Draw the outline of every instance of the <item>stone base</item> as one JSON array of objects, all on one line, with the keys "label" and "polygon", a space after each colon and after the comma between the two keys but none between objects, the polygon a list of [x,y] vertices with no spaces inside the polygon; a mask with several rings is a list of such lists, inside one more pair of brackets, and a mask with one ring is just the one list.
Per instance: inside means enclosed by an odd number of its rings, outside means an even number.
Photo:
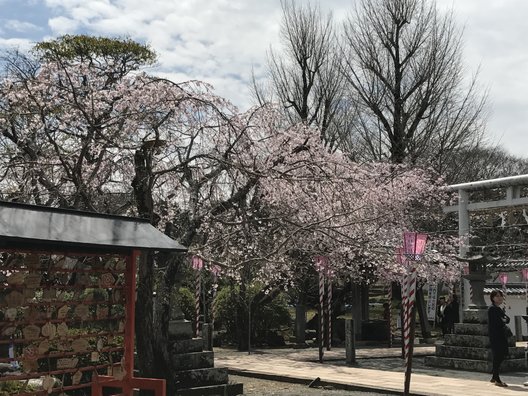
[{"label": "stone base", "polygon": [[179,370],[187,370],[207,368],[212,368],[214,365],[214,356],[213,352],[207,351],[201,352],[196,352],[180,354],[173,354],[171,358],[173,362],[174,367],[178,367]]},{"label": "stone base", "polygon": [[192,324],[190,321],[182,320],[170,320],[169,323],[168,332],[170,340],[193,339],[193,334]]},{"label": "stone base", "polygon": [[224,385],[228,383],[228,372],[227,368],[205,368],[201,369],[185,370],[176,372],[172,379],[174,385],[173,389],[181,389],[217,385]]},{"label": "stone base", "polygon": [[[445,335],[445,344],[436,346],[436,355],[426,357],[425,364],[431,366],[463,370],[483,372],[491,372],[492,367],[490,343],[489,342],[487,320],[487,309],[468,309],[463,312],[464,323],[455,324],[455,334],[451,334]],[[516,343],[515,337],[511,336],[508,340],[510,354],[508,359],[504,361],[501,367],[501,371],[522,371],[526,370],[526,362],[524,356],[524,348],[519,348],[515,347]]]},{"label": "stone base", "polygon": [[[457,358],[463,359],[478,360],[491,361],[492,357],[491,350],[483,348],[476,348],[455,346],[441,345],[436,345],[436,356],[440,357]],[[524,359],[524,348],[510,347],[509,350],[509,359]]]},{"label": "stone base", "polygon": [[173,354],[177,354],[197,352],[201,352],[203,349],[203,342],[202,338],[192,338],[190,339],[183,339],[171,342],[171,351]]},{"label": "stone base", "polygon": [[[431,356],[426,356],[425,360],[425,364],[430,366],[439,367],[462,370],[491,373],[492,367],[492,361],[453,358],[449,357]],[[501,366],[501,372],[516,371],[526,371],[526,362],[524,358],[520,359],[509,359],[504,361]]]},{"label": "stone base", "polygon": [[[228,383],[228,372],[226,368],[214,368],[214,353],[211,351],[204,351],[204,340],[201,338],[193,338],[193,330],[191,326],[191,322],[182,320],[169,321],[169,336],[172,365],[176,371],[171,378],[167,380],[167,384],[170,394],[186,396],[199,395],[237,395],[243,393],[243,384],[232,384]],[[204,325],[203,329],[207,330],[208,326]]]}]

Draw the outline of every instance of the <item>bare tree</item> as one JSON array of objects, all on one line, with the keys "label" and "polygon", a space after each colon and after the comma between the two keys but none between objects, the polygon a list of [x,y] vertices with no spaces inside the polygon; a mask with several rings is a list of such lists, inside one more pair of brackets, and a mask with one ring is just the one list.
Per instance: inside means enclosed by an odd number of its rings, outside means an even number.
[{"label": "bare tree", "polygon": [[321,131],[321,138],[329,148],[335,148],[342,137],[348,121],[344,115],[349,109],[348,102],[343,100],[343,79],[339,71],[339,61],[332,14],[323,15],[319,7],[308,3],[300,5],[291,0],[281,1],[283,16],[280,33],[283,49],[280,53],[271,49],[268,60],[269,82],[268,92],[253,79],[253,89],[255,97],[260,105],[274,97],[282,104],[289,118],[292,123],[302,122],[308,125],[317,125]]},{"label": "bare tree", "polygon": [[483,147],[477,147],[470,150],[459,150],[457,155],[445,170],[446,176],[450,181],[450,183],[459,183],[519,175],[528,173],[528,160],[524,158],[520,158],[510,154],[500,147],[494,146],[487,146]]},{"label": "bare tree", "polygon": [[435,2],[426,0],[362,0],[355,12],[345,23],[344,30],[342,72],[350,87],[351,100],[357,108],[358,116],[353,129],[356,156],[366,159],[389,160],[396,163],[409,162],[413,164],[428,163],[435,158],[433,165],[441,170],[459,148],[471,149],[482,139],[484,122],[485,96],[478,96],[475,76],[465,87],[461,53],[461,32],[455,25],[451,14],[442,15],[437,11]]}]

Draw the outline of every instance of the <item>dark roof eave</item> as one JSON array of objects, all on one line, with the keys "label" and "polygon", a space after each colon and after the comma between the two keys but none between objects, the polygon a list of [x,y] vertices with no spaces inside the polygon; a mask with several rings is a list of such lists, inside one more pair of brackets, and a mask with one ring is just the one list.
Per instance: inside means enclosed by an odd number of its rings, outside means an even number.
[{"label": "dark roof eave", "polygon": [[99,249],[107,251],[143,250],[175,252],[181,252],[187,249],[154,227],[146,220],[119,216],[104,215],[88,212],[79,212],[71,210],[48,208],[22,204],[0,202],[0,245],[6,249],[29,249],[33,250],[37,248],[46,250],[55,249],[68,250]]}]

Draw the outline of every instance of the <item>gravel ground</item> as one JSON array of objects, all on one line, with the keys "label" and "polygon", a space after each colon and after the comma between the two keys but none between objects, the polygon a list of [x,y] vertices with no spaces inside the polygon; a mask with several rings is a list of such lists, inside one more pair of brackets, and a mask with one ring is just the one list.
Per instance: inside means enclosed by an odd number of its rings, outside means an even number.
[{"label": "gravel ground", "polygon": [[266,380],[243,376],[232,375],[230,374],[228,379],[232,382],[244,384],[244,395],[255,396],[281,395],[290,396],[308,396],[312,395],[333,396],[374,396],[383,395],[380,393],[341,390],[330,388],[310,388],[306,385],[297,384],[277,381]]}]

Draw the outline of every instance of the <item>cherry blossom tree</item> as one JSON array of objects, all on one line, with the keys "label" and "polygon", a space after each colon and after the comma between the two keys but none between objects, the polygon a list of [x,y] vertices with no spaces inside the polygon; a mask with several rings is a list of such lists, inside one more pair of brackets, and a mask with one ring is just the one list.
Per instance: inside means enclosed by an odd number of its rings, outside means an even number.
[{"label": "cherry blossom tree", "polygon": [[[214,94],[211,87],[196,80],[178,84],[143,73],[139,68],[155,59],[148,48],[132,42],[67,36],[38,46],[36,58],[19,54],[7,59],[6,74],[0,84],[0,114],[2,177],[0,181],[4,198],[49,205],[143,216],[211,263],[221,266],[225,275],[239,281],[258,280],[262,285],[262,298],[291,285],[295,276],[292,264],[298,251],[308,258],[318,253],[330,256],[336,273],[359,280],[375,277],[397,279],[401,271],[391,257],[403,229],[419,227],[425,230],[438,216],[443,197],[439,189],[441,183],[427,172],[386,164],[356,164],[341,152],[329,153],[324,147],[317,129],[300,124],[292,126],[277,109],[269,105],[240,112],[226,100]],[[170,293],[187,261],[185,255],[143,255],[144,262],[139,266],[137,344],[142,375],[171,377],[173,367],[166,347],[170,314]],[[451,277],[449,261],[440,248],[431,259],[449,264],[444,269],[439,266],[424,266],[422,276]],[[450,242],[438,237],[438,247]]]}]

